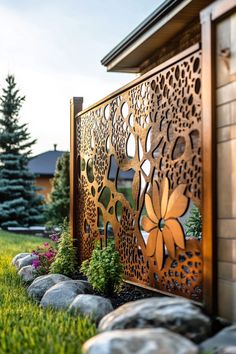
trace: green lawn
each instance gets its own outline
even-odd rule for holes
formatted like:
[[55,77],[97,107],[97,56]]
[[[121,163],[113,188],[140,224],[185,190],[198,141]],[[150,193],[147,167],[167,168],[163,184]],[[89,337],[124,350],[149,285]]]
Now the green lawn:
[[64,311],[56,312],[52,310],[43,310],[34,302],[27,297],[26,289],[17,275],[15,268],[11,265],[11,261],[14,255],[21,252],[30,251],[39,245],[45,242],[45,239],[23,235],[17,235],[10,233],[0,231],[0,354],[33,354],[65,354],[80,353],[81,346],[85,341],[96,333],[95,326],[88,321],[90,320],[71,316]]

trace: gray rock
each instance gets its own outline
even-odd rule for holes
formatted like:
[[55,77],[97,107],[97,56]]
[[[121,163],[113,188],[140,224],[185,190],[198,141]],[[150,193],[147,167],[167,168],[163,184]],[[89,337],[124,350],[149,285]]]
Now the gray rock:
[[22,267],[19,271],[18,274],[22,279],[25,282],[32,282],[37,276],[37,274],[35,268],[31,265],[30,265]]
[[118,329],[139,328],[155,328],[162,327],[183,335],[194,342],[198,343],[206,339],[210,332],[211,325],[209,318],[202,313],[199,307],[193,305],[190,301],[179,298],[156,298],[152,298],[126,303],[104,317],[99,324],[99,331],[106,331]]
[[25,257],[29,255],[31,255],[31,253],[19,253],[21,254],[17,254],[12,260],[12,263],[15,267],[16,266],[16,262],[20,259]]
[[204,352],[218,354],[236,354],[236,325],[231,325],[233,326],[227,327],[222,330],[214,336],[209,339],[206,340],[200,344],[200,349]]
[[60,282],[70,280],[70,278],[60,274],[50,274],[48,275],[40,276],[35,279],[32,284],[28,287],[27,291],[29,296],[34,299],[40,301],[43,296],[49,288]]
[[57,284],[52,287],[48,290],[46,292],[42,298],[40,304],[41,306],[46,307],[52,307],[56,309],[64,309],[68,308],[70,304],[71,304],[78,294],[84,294],[86,287],[84,283],[79,280],[67,280],[69,281],[64,281]]
[[84,345],[82,349],[83,354],[135,354],[198,354],[199,352],[197,346],[187,339],[179,335],[162,328],[156,329],[137,329],[117,330],[100,334],[88,340]]
[[26,256],[18,259],[15,263],[15,266],[19,269],[20,269],[25,266],[30,265],[32,265],[33,261],[39,258],[37,257],[39,256],[32,254],[30,254]]
[[95,321],[97,323],[106,315],[113,310],[113,307],[110,300],[102,297],[101,296],[91,295],[78,295],[71,304],[69,308],[69,312],[75,314],[83,315],[92,317]]

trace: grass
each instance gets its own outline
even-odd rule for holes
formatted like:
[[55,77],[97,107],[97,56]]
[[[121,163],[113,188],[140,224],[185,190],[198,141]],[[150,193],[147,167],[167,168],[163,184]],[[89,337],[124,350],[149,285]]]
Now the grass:
[[96,327],[86,318],[75,317],[66,313],[65,311],[55,311],[51,309],[46,310],[39,307],[34,301],[30,300],[27,296],[26,288],[18,276],[15,268],[11,265],[11,261],[14,255],[23,252],[32,251],[36,246],[45,242],[45,239],[26,235],[18,235],[6,232],[0,231],[0,354],[62,354],[68,354],[81,353],[81,346],[87,339],[96,334]]

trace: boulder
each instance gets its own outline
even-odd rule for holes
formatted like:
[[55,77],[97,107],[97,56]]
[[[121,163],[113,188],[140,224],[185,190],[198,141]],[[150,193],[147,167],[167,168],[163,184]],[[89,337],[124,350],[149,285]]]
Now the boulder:
[[71,280],[68,277],[60,274],[50,274],[48,275],[38,276],[28,288],[27,291],[29,296],[34,299],[38,301],[40,301],[43,296],[49,288],[60,282]]
[[12,260],[12,265],[16,266],[16,262],[20,259],[25,257],[29,255],[31,255],[31,253],[20,253],[16,255]]
[[198,343],[206,339],[210,332],[211,326],[210,319],[202,313],[200,308],[196,306],[188,300],[179,298],[170,298],[166,297],[160,298],[153,297],[147,299],[130,302],[123,305],[118,308],[104,317],[99,324],[99,329],[101,332],[119,329],[138,328],[155,328],[162,327],[183,335],[194,342]]
[[89,316],[94,319],[97,324],[105,315],[106,315],[113,310],[113,307],[110,300],[100,296],[92,295],[78,295],[71,304],[69,308],[69,312],[75,314],[87,316]]
[[38,259],[38,256],[33,254],[30,254],[26,256],[18,259],[15,263],[15,266],[19,269],[20,269],[25,266],[30,265],[32,265],[33,261]]
[[82,281],[78,280],[67,280],[69,281],[64,281],[57,284],[48,289],[44,295],[41,300],[40,305],[44,307],[52,307],[56,309],[67,309],[69,306],[71,304],[78,294],[84,294],[86,289],[85,285]]
[[90,339],[83,345],[82,352],[84,354],[136,354],[198,354],[199,352],[197,346],[187,339],[179,335],[162,328],[156,329],[137,329],[117,330],[100,334]]
[[223,354],[235,354],[236,352],[236,325],[232,325],[222,330],[214,336],[209,339],[206,340],[200,344],[201,353],[202,352],[206,353]]
[[24,282],[32,282],[37,276],[36,270],[35,269],[32,265],[22,267],[19,271],[18,274]]

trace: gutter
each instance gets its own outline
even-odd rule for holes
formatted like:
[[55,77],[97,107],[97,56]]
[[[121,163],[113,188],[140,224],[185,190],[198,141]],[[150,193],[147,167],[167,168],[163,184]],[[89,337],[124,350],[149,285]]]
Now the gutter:
[[112,61],[121,53],[128,47],[132,45],[139,38],[145,33],[156,23],[166,16],[169,13],[178,5],[185,0],[166,0],[151,14],[127,36],[116,46],[101,60],[101,65],[108,66],[111,61]]

